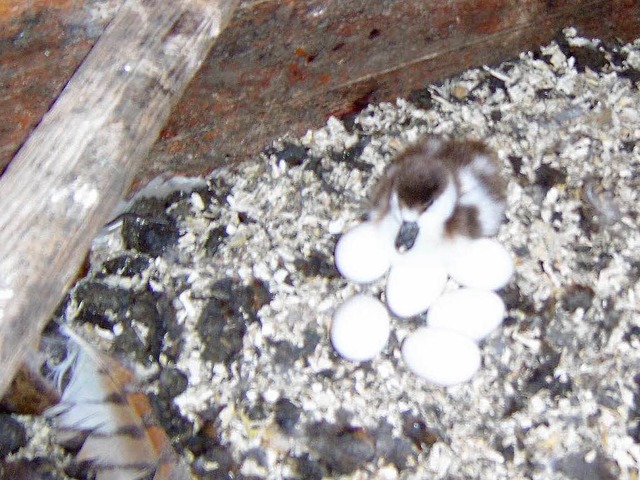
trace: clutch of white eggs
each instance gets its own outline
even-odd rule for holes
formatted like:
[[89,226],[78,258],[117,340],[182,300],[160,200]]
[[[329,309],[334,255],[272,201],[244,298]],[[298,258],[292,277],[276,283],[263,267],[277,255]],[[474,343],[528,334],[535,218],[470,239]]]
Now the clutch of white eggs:
[[[448,386],[468,381],[480,368],[481,358],[478,343],[502,323],[505,312],[504,302],[495,292],[507,284],[513,273],[512,257],[503,246],[493,238],[459,239],[438,245],[416,245],[406,253],[398,253],[394,247],[395,229],[383,220],[382,222],[366,221],[345,233],[338,241],[335,252],[336,267],[345,278],[356,283],[367,284],[375,281],[387,274],[385,297],[388,309],[378,299],[366,294],[358,294],[346,300],[334,313],[331,328],[331,340],[336,352],[350,361],[367,361],[379,354],[385,348],[390,332],[389,311],[399,318],[407,318],[427,312],[426,325],[409,334],[402,343],[402,355],[409,369],[418,376],[437,385]],[[454,279],[459,288],[450,289],[448,278]]]

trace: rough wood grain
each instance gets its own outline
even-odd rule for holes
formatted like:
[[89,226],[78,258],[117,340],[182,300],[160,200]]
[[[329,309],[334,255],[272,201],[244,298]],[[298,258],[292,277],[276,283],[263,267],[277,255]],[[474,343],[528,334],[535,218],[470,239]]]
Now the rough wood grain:
[[15,157],[0,180],[0,366],[0,396],[17,369],[26,350],[37,338],[42,327],[53,311],[81,265],[91,241],[129,185],[137,167],[148,151],[169,114],[170,109],[198,68],[235,7],[235,0],[181,0],[168,4],[161,0],[130,0],[125,3],[52,107]]

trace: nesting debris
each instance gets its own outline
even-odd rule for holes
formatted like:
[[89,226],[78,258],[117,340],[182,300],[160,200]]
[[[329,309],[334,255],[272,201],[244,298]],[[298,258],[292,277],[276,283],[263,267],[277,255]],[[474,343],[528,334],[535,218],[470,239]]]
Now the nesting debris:
[[[149,228],[147,234],[123,240],[123,219],[94,243],[90,273],[71,293],[60,315],[113,353],[135,360],[160,421],[198,478],[319,478],[342,475],[363,478],[589,478],[637,478],[640,461],[640,340],[638,318],[640,287],[640,234],[638,227],[640,163],[640,44],[612,45],[580,38],[570,29],[559,41],[493,68],[474,69],[417,93],[407,101],[369,106],[348,125],[334,119],[300,139],[284,139],[247,164],[214,172],[205,186],[181,190],[149,209],[131,209]],[[390,343],[373,361],[355,365],[335,356],[327,333],[334,308],[358,291],[382,297],[383,285],[355,286],[334,275],[332,253],[340,234],[363,219],[371,189],[396,151],[428,132],[458,138],[483,138],[498,154],[503,172],[509,179],[507,221],[497,237],[516,257],[516,276],[501,294],[508,308],[506,324],[482,342],[482,369],[469,383],[445,389],[426,384],[407,371],[400,359],[401,340],[424,324],[424,317],[393,321]],[[4,460],[15,466],[28,459],[60,458],[62,450],[29,427],[30,444]],[[70,466],[70,452],[59,462],[60,478],[82,478]],[[158,223],[172,226],[163,249],[155,243]],[[88,291],[83,285],[114,292],[112,302]],[[218,331],[229,332],[229,338],[214,338]]]
[[17,451],[26,445],[27,441],[27,435],[25,430],[21,423],[8,415],[4,414],[0,414],[0,457],[3,458],[9,454]]

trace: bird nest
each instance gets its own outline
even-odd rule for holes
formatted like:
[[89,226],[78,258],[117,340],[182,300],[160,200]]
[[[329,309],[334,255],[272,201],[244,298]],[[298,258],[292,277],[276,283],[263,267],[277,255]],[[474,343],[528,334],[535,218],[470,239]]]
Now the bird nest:
[[[140,383],[174,445],[198,478],[317,478],[345,475],[349,478],[637,478],[640,461],[639,405],[640,329],[637,322],[640,290],[640,233],[637,226],[640,183],[640,43],[617,45],[579,38],[571,29],[549,45],[497,66],[470,70],[399,101],[370,106],[351,118],[329,120],[325,127],[298,138],[280,139],[249,163],[214,171],[208,178],[142,191],[125,213],[93,243],[90,272],[71,290],[57,317],[106,351],[137,366]],[[509,179],[506,220],[497,237],[515,258],[515,277],[499,293],[508,308],[504,324],[481,343],[482,368],[469,382],[446,389],[429,384],[409,372],[401,358],[402,340],[425,322],[423,314],[407,319],[392,318],[391,339],[381,354],[365,364],[346,361],[333,352],[328,333],[334,310],[356,292],[383,297],[384,280],[360,286],[342,279],[333,265],[333,251],[340,235],[363,219],[372,189],[397,151],[427,133],[458,139],[483,139],[498,155],[503,176]],[[78,478],[70,452],[61,450],[26,417],[30,441],[10,459],[58,458],[59,478]]]

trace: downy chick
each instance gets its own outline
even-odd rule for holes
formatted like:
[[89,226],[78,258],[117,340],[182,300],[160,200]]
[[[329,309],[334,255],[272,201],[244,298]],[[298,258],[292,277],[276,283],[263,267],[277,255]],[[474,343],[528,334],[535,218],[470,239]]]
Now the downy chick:
[[389,215],[400,225],[395,241],[396,249],[401,252],[409,251],[416,243],[429,244],[439,243],[458,237],[476,238],[495,235],[502,221],[506,204],[506,182],[501,178],[498,164],[492,151],[481,142],[445,140],[434,136],[428,136],[405,150],[394,160],[383,176],[374,195],[371,216],[373,220],[381,220]]

